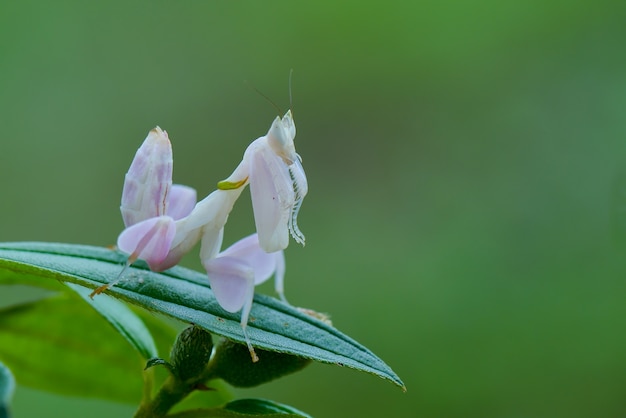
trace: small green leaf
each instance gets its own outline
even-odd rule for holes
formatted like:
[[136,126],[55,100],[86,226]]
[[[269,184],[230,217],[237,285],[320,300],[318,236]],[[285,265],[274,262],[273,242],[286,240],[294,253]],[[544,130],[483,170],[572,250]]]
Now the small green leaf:
[[261,399],[242,399],[229,402],[223,409],[247,415],[261,416],[274,415],[300,417],[311,418],[310,415],[304,413],[292,407],[267,400]]
[[158,354],[155,343],[150,332],[138,316],[134,313],[123,303],[107,295],[102,295],[93,299],[89,297],[90,289],[71,283],[65,283],[69,288],[73,290],[85,301],[89,304],[109,322],[145,359],[156,358]]
[[[267,350],[287,353],[331,364],[336,364],[371,373],[396,384],[404,389],[404,385],[397,375],[381,360],[366,348],[327,324],[273,298],[256,294],[248,330],[251,341],[256,347]],[[144,263],[136,263],[128,269],[122,282],[107,291],[110,295],[198,326],[216,334],[241,342],[245,342],[239,322],[239,313],[227,313],[219,305],[210,288],[205,274],[180,267],[176,267],[161,273],[151,272]],[[56,281],[72,282],[93,289],[108,283],[117,277],[127,258],[123,254],[104,248],[77,245],[37,243],[2,243],[0,247],[0,284],[22,284],[53,288]]]
[[249,418],[253,417],[272,418],[313,418],[309,415],[289,406],[262,399],[241,399],[230,402],[222,408],[192,410],[169,415],[168,418]]
[[0,360],[12,369],[22,385],[61,394],[102,398],[123,402],[136,403],[141,399],[143,385],[142,372],[143,366],[141,358],[113,328],[107,325],[100,315],[72,293],[61,293],[41,301],[4,310],[0,316]]
[[171,372],[173,373],[174,371],[173,367],[170,363],[165,360],[161,358],[152,358],[148,360],[144,369],[145,370],[149,369],[158,365],[162,365],[163,366]]
[[15,387],[15,381],[11,372],[4,364],[0,363],[0,418],[7,418],[10,416],[9,411],[9,406]]

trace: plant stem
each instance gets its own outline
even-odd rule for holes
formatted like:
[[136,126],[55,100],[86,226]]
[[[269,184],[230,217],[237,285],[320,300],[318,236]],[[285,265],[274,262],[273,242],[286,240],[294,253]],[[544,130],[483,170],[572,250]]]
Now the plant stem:
[[152,400],[147,399],[142,402],[135,414],[133,418],[160,418],[165,417],[168,411],[175,405],[181,401],[192,392],[197,389],[199,385],[215,377],[210,367],[206,367],[208,368],[197,378],[190,381],[183,381],[177,378],[173,375],[169,375],[158,392]]
[[173,376],[169,376],[154,398],[150,401],[141,404],[134,416],[136,418],[155,418],[164,417],[167,413],[174,405],[182,400],[194,390],[195,385],[191,385],[181,381]]

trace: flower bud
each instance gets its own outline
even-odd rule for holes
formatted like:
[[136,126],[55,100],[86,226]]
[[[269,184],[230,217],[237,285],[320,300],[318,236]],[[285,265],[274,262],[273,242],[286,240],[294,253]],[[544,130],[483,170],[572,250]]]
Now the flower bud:
[[212,352],[213,346],[211,334],[202,328],[193,325],[185,329],[178,335],[171,352],[170,357],[170,362],[178,378],[184,381],[200,376],[203,372],[207,364]]
[[251,362],[250,353],[245,345],[224,338],[216,347],[216,351],[209,366],[213,374],[235,387],[251,387],[259,385],[303,369],[312,360],[288,354],[256,349],[259,358],[259,362]]

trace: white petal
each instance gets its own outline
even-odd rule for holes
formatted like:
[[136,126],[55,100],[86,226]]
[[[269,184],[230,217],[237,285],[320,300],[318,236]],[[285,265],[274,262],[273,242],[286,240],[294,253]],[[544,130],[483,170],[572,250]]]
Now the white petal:
[[269,253],[285,249],[288,245],[288,222],[295,195],[292,182],[287,165],[267,147],[260,147],[251,155],[250,168],[250,188],[256,227],[258,232],[260,245],[263,250]]
[[[207,271],[211,287],[220,306],[225,310],[229,312],[236,312],[242,309],[245,305],[248,309],[248,313],[251,305],[254,292],[254,274],[250,266],[240,260],[227,257],[220,257],[203,262],[204,266]],[[247,314],[246,321],[241,323],[247,323]]]

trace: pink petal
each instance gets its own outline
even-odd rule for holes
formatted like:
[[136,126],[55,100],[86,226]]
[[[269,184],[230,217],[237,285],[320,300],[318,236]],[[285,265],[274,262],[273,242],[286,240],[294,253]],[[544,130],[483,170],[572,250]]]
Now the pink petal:
[[[228,312],[236,312],[246,306],[248,313],[251,306],[254,293],[254,272],[250,266],[240,260],[228,257],[220,257],[203,262],[204,266],[207,271],[211,287],[220,306]],[[242,315],[242,324],[247,323],[247,315],[245,315],[245,323]]]
[[178,230],[176,230],[176,234],[171,246],[171,248],[166,257],[160,263],[151,263],[150,266],[151,270],[159,272],[166,270],[178,264],[184,255],[190,251],[200,239],[201,230],[197,228],[197,230],[186,232],[184,238],[177,243]]
[[144,259],[151,267],[162,262],[167,256],[176,231],[174,220],[168,216],[159,216],[135,224],[127,228],[119,235],[117,243],[118,248],[122,251],[130,254],[131,263],[136,259]]
[[182,185],[174,184],[170,189],[168,197],[169,197],[167,211],[167,215],[177,220],[181,219],[189,215],[193,210],[197,200],[197,194],[194,188]]
[[151,130],[136,154],[126,175],[124,185],[121,202],[121,210],[124,222],[127,227],[150,218],[166,214],[167,195],[171,186],[173,160],[171,145],[167,135],[158,127]]

